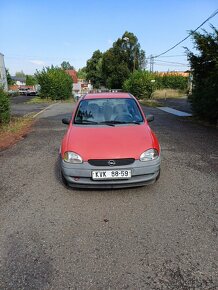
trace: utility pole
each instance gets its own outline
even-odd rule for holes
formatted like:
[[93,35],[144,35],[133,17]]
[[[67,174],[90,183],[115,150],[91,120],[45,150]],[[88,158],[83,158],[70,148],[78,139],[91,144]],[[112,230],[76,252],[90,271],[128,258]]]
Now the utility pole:
[[153,72],[154,66],[154,56],[152,55],[150,55],[150,72]]

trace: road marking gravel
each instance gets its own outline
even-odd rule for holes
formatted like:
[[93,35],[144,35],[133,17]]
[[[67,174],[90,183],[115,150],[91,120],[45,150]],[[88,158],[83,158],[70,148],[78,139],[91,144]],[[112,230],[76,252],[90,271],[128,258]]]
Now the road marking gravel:
[[34,115],[33,114],[33,118],[35,118],[40,114],[44,112],[49,109],[55,105],[59,104],[59,101],[58,103],[52,104],[48,106],[42,110],[38,112]]
[[192,114],[185,112],[174,109],[167,107],[159,107],[157,108],[168,113],[175,114],[173,115],[184,117],[192,116]]

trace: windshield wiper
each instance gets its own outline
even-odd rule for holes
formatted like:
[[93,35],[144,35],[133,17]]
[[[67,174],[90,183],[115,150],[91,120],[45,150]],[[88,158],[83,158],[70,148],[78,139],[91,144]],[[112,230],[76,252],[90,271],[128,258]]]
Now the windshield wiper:
[[140,122],[138,121],[127,121],[129,122],[124,122],[122,123],[129,124],[135,124],[140,125]]
[[75,122],[75,124],[81,124],[79,125],[88,124],[100,124],[98,122],[90,120],[84,120],[80,122]]
[[115,126],[115,125],[114,121],[103,121],[98,124],[104,124],[110,126]]

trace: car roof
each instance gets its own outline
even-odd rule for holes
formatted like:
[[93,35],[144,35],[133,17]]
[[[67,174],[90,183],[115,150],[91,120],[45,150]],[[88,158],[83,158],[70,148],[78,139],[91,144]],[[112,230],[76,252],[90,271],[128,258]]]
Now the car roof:
[[131,100],[132,96],[132,95],[128,93],[118,92],[114,93],[110,92],[111,93],[90,93],[86,95],[85,95],[83,99],[96,99],[113,98],[130,98]]

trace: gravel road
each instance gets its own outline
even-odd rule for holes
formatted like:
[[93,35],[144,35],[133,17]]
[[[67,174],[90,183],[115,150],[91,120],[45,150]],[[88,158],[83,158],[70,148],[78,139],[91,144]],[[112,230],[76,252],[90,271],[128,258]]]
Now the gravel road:
[[151,125],[158,137],[162,147],[162,167],[161,176],[157,184],[132,189],[110,190],[77,190],[67,189],[61,184],[57,167],[58,149],[66,128],[61,122],[62,117],[70,115],[72,108],[72,104],[56,104],[40,115],[38,121],[29,135],[10,149],[0,152],[1,175],[0,180],[0,289],[50,290],[79,289],[134,289],[157,290],[202,290],[217,289],[217,186],[218,137],[216,129],[195,124],[187,119],[174,116],[155,108],[143,109],[155,114],[155,120]]

